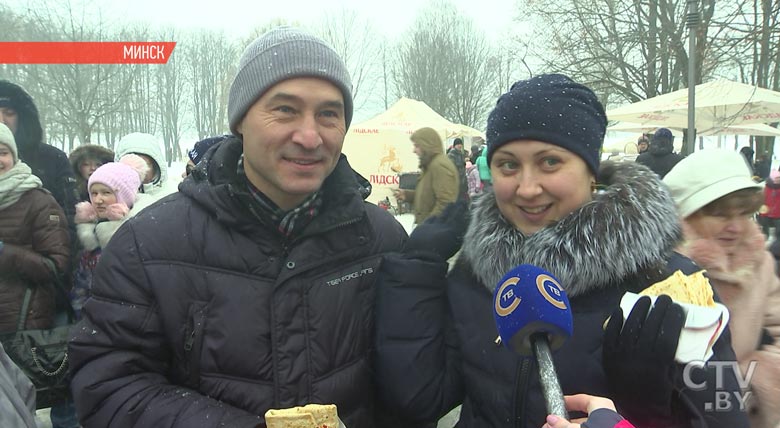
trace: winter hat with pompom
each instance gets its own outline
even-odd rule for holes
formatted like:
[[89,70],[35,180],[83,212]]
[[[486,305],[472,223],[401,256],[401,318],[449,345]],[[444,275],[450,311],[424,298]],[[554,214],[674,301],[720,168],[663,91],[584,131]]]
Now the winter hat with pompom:
[[99,167],[90,177],[88,183],[88,190],[95,183],[103,184],[113,190],[117,198],[117,202],[125,204],[128,208],[132,208],[137,194],[142,182],[149,168],[147,163],[140,156],[133,154],[128,154],[121,157],[119,161],[107,163]]

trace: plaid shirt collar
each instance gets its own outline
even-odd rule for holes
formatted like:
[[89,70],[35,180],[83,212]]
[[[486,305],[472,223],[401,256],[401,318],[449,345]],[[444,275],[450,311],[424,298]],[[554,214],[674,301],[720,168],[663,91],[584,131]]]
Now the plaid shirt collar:
[[321,191],[317,191],[310,195],[298,206],[288,211],[284,211],[280,207],[253,185],[246,176],[243,163],[244,157],[242,154],[238,164],[238,172],[239,176],[243,177],[251,196],[251,210],[258,216],[274,225],[279,233],[288,239],[305,228],[321,210],[322,204]]

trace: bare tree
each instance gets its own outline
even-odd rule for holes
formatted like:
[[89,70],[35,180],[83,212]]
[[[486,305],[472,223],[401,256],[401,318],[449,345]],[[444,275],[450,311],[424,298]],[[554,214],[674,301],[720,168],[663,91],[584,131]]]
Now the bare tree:
[[[687,86],[688,54],[686,50],[685,0],[552,0],[527,2],[521,12],[534,26],[534,36],[529,43],[537,56],[543,60],[545,71],[561,71],[588,84],[600,93],[607,102],[633,102]],[[696,83],[700,83],[702,76],[710,75],[717,64],[717,59],[707,55],[714,37],[707,32],[715,10],[715,2],[705,2],[702,11],[702,19],[697,36],[697,63],[702,65],[696,69]],[[706,56],[710,60],[701,62]]]
[[234,43],[227,39],[223,33],[203,31],[188,37],[182,47],[186,57],[188,71],[191,79],[189,83],[192,89],[192,111],[196,128],[199,138],[218,135],[227,131],[227,100],[230,85],[235,74],[235,66],[238,61],[238,51]]
[[[159,114],[160,127],[162,131],[166,157],[169,163],[180,157],[181,153],[180,141],[182,132],[182,111],[184,107],[183,98],[187,89],[183,66],[185,59],[175,55],[170,55],[167,64],[159,65],[156,72],[157,99]],[[172,29],[162,33],[163,39],[176,40],[176,31]]]
[[[737,70],[737,74],[743,82],[774,90],[780,90],[780,0],[740,0],[727,16],[717,16],[714,20],[715,25],[724,29],[722,37],[717,46],[720,51],[724,71]],[[774,137],[755,137],[753,141],[757,155],[771,155],[774,150]]]
[[380,50],[383,40],[376,30],[375,24],[368,19],[358,15],[356,11],[343,8],[339,11],[326,14],[315,28],[315,33],[331,44],[346,64],[352,80],[352,92],[355,110],[362,108],[372,96],[381,75],[379,71],[381,57],[375,53]]
[[397,96],[411,97],[422,101],[448,119],[474,127],[482,127],[484,117],[493,100],[493,91],[496,70],[490,66],[494,57],[484,34],[477,30],[470,19],[462,14],[448,0],[441,0],[433,3],[421,12],[412,27],[403,38],[398,49],[398,58],[393,73]]
[[[131,87],[132,81],[116,77],[122,74],[120,65],[74,64],[24,65],[24,80],[35,97],[37,106],[47,121],[51,139],[62,141],[63,151],[73,150],[76,139],[83,143],[91,142],[93,135],[99,130],[95,127],[102,118],[115,113],[121,106],[123,97]],[[76,6],[69,2],[47,4],[47,7],[28,9],[24,19],[26,26],[25,40],[82,41],[110,41],[116,39],[106,28],[106,23],[91,17],[86,11],[86,5]],[[58,139],[52,131],[61,131]]]

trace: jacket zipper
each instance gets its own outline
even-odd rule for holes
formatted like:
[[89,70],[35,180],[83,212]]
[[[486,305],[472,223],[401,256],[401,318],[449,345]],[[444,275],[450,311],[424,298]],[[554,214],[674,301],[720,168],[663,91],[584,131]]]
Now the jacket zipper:
[[531,368],[531,360],[528,358],[522,358],[519,364],[519,368],[517,372],[515,387],[515,416],[515,428],[524,428],[524,414],[525,412],[528,381]]
[[193,352],[193,348],[200,349],[200,343],[196,344],[196,340],[200,341],[202,333],[205,315],[203,308],[198,308],[191,317],[192,327],[191,331],[187,337],[184,344],[184,354],[187,365],[187,377],[189,385],[193,387],[197,387],[199,382],[199,359],[200,352]]

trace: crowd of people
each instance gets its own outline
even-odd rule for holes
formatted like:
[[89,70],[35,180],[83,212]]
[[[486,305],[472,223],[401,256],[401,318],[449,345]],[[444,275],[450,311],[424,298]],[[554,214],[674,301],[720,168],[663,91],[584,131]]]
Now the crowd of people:
[[[421,173],[414,190],[397,190],[393,196],[412,205],[416,226],[410,236],[389,212],[366,201],[371,187],[340,151],[353,116],[352,82],[344,61],[324,40],[296,28],[280,26],[256,38],[243,52],[230,88],[227,108],[230,133],[196,142],[178,188],[168,178],[167,164],[153,135],[133,132],[118,141],[114,149],[84,144],[68,155],[47,144],[34,100],[16,83],[0,82],[0,332],[14,331],[28,290],[32,290],[26,328],[51,328],[64,303],[80,322],[71,331],[68,356],[70,396],[51,408],[52,427],[265,427],[264,412],[312,403],[335,404],[345,427],[429,427],[460,405],[458,427],[631,428],[780,428],[780,286],[776,259],[767,249],[767,232],[778,233],[780,172],[767,172],[767,184],[758,184],[746,153],[703,149],[684,158],[673,151],[673,136],[667,128],[639,139],[637,162],[600,161],[608,118],[592,89],[562,74],[544,74],[516,82],[497,101],[488,118],[486,136],[467,151],[459,137],[448,151],[437,130],[423,127],[410,135],[409,149],[418,156]],[[551,271],[567,295],[575,329],[553,358],[570,419],[546,407],[543,377],[534,359],[516,354],[496,340],[494,292],[506,273],[523,263]],[[688,315],[670,296],[643,297],[625,314],[620,305],[624,293],[638,293],[680,271],[691,275],[704,269],[716,301],[729,308],[729,324],[713,341],[711,355],[694,367],[675,358]],[[23,362],[8,360],[0,346],[0,426],[34,427],[35,387],[23,374]],[[58,302],[54,290],[66,286],[69,302]]]

